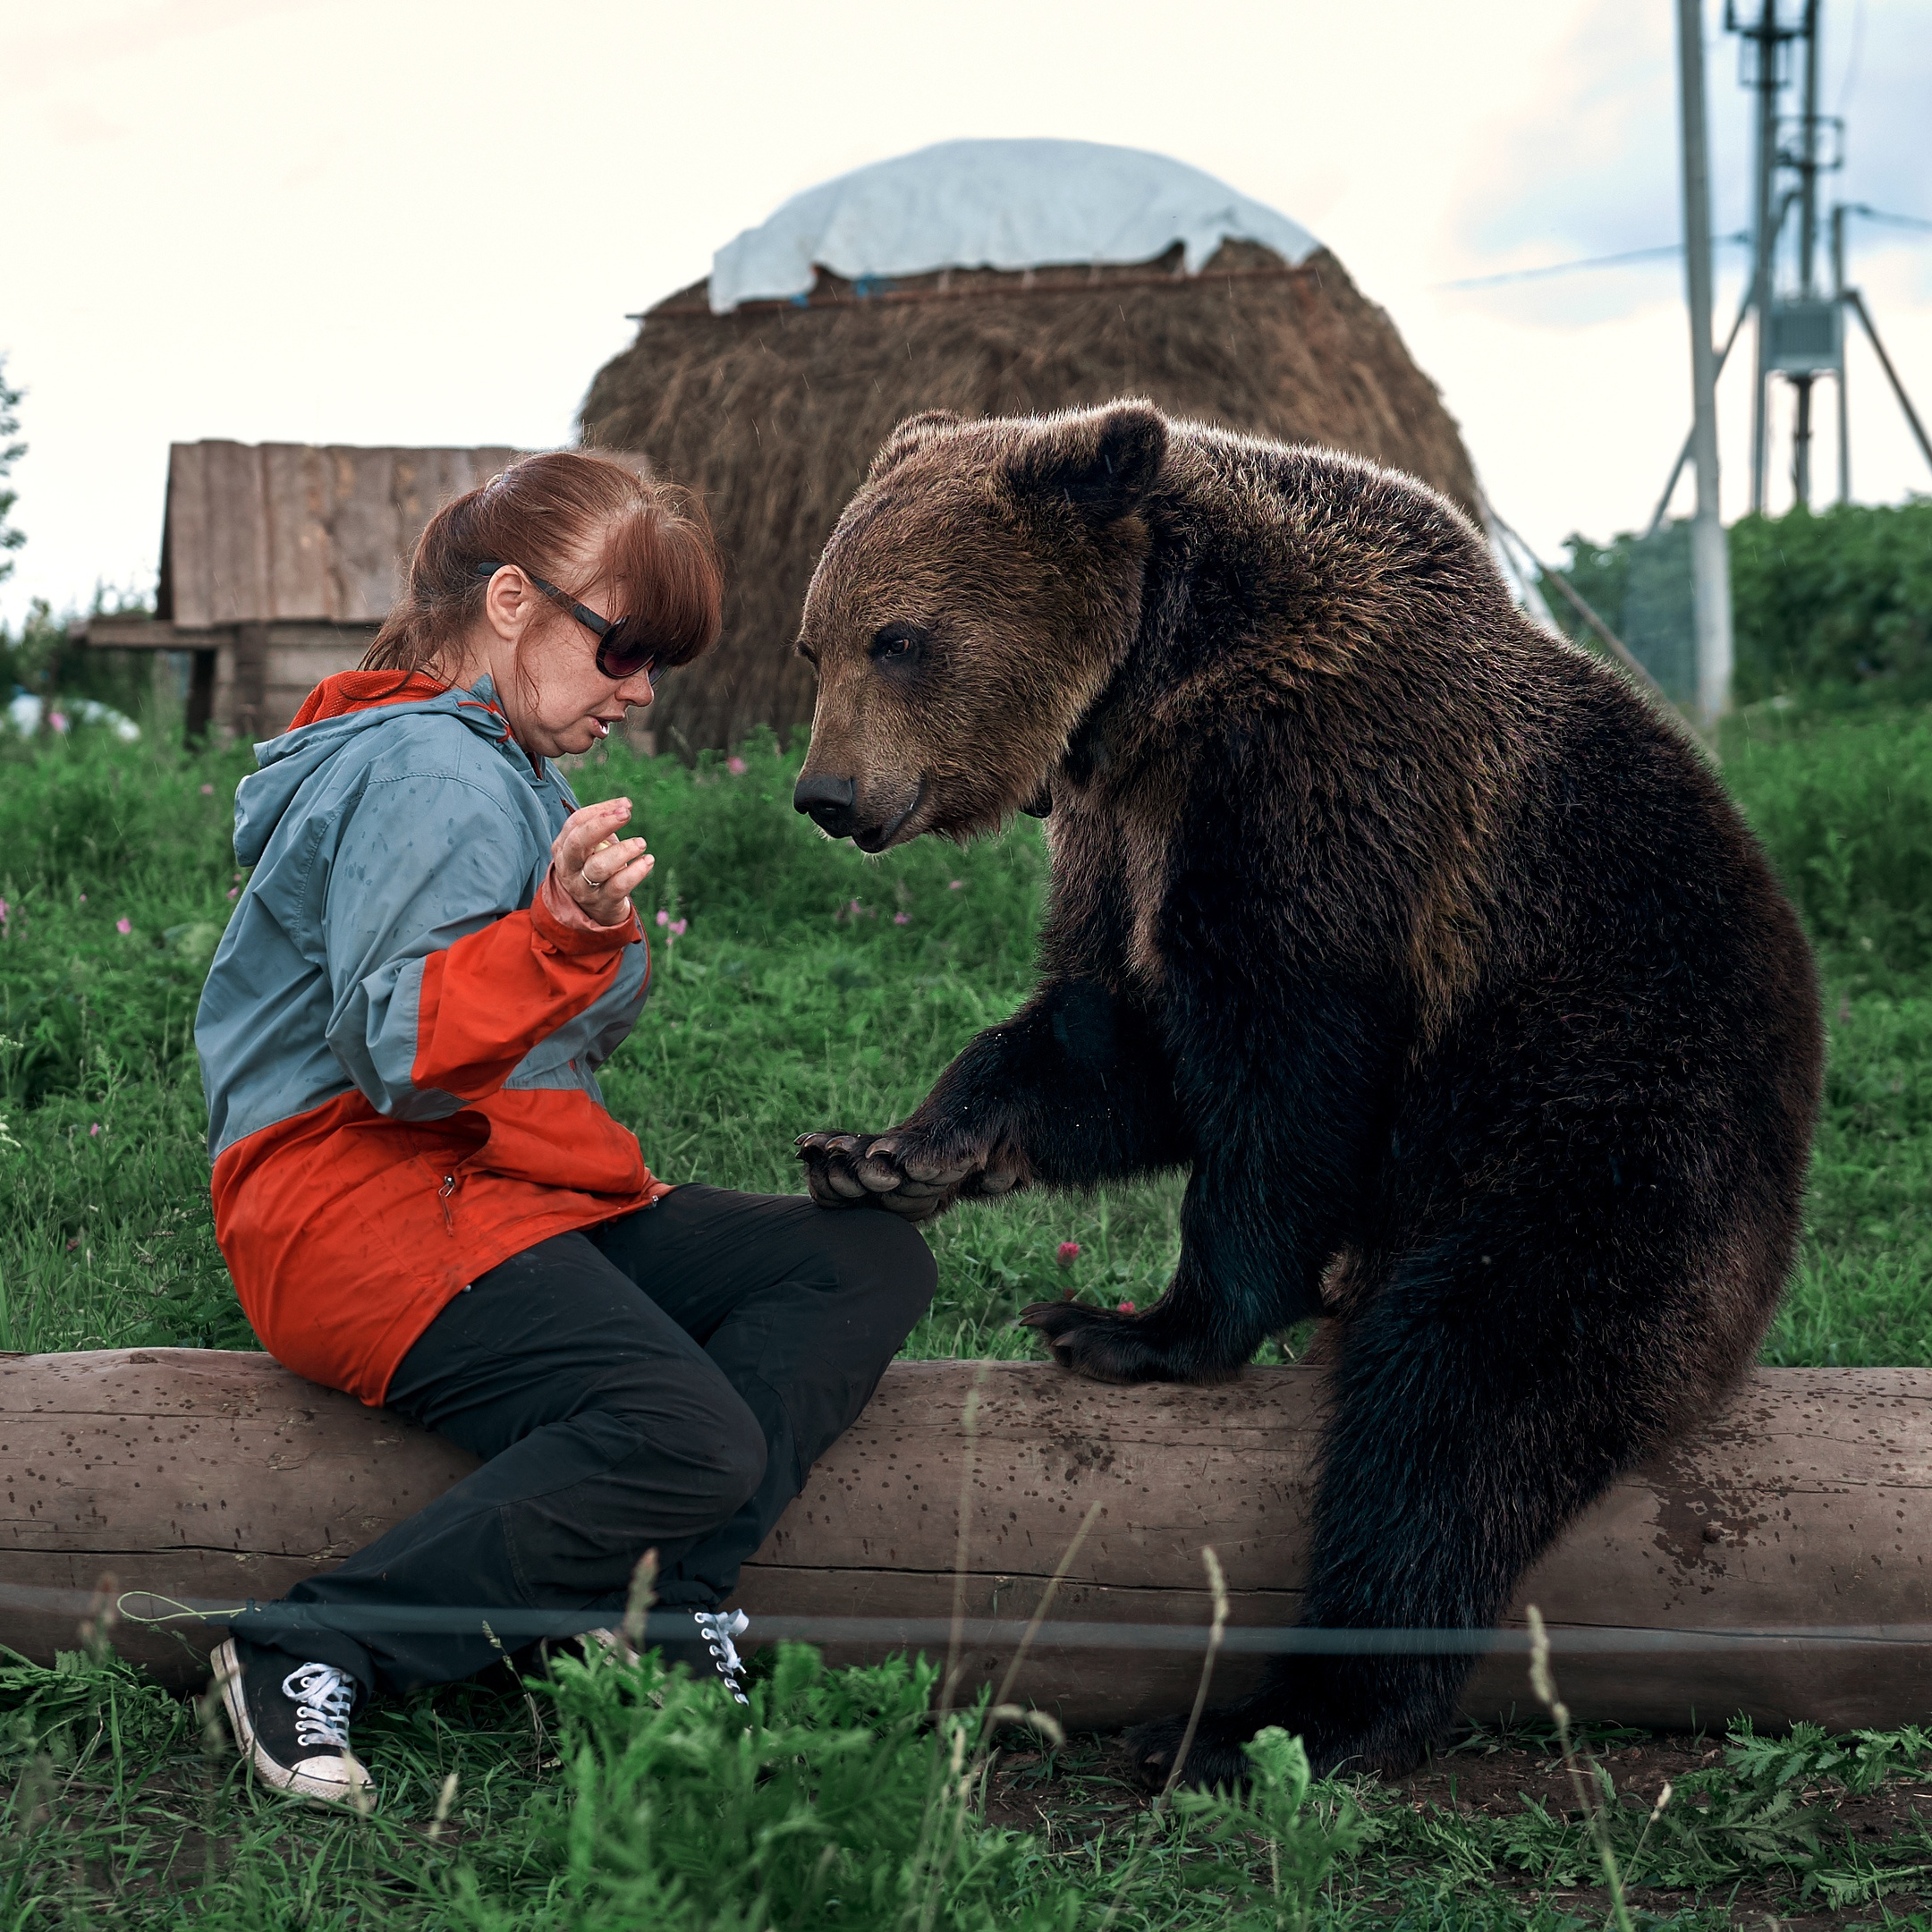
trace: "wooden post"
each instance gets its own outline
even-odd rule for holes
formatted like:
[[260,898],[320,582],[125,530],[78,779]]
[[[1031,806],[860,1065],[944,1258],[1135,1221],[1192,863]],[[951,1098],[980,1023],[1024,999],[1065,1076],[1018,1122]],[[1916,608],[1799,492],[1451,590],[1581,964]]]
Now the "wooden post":
[[[1199,1546],[1212,1543],[1226,1569],[1232,1634],[1293,1622],[1305,1551],[1322,1381],[1316,1368],[1258,1369],[1219,1387],[1104,1388],[1030,1363],[894,1364],[863,1417],[829,1453],[743,1575],[738,1599],[758,1620],[797,1614],[945,1620],[953,1610],[967,1391],[982,1373],[968,1502],[965,1615],[1009,1628],[965,1649],[968,1686],[996,1679],[1090,1503],[1100,1511],[1051,1610],[1055,1621],[1206,1627]],[[1699,1438],[1616,1485],[1528,1579],[1512,1616],[1534,1601],[1555,1632],[1628,1633],[1630,1650],[1555,1657],[1560,1689],[1578,1716],[1665,1727],[1718,1722],[1741,1710],[1773,1725],[1804,1717],[1837,1730],[1923,1721],[1932,1689],[1932,1372],[1901,1369],[1760,1369]],[[44,1660],[67,1647],[96,1584],[208,1603],[271,1599],[419,1509],[476,1465],[453,1446],[250,1354],[160,1350],[0,1359],[0,1459],[9,1505],[0,1530],[0,1643]],[[1029,1658],[1017,1690],[1074,1724],[1113,1724],[1185,1707],[1193,1690],[1199,1651],[1051,1648]],[[1898,1629],[1892,1642],[1796,1640],[1716,1650],[1641,1648],[1645,1633],[1882,1625]],[[123,1623],[118,1646],[177,1684],[199,1676],[212,1632],[192,1623],[150,1631]],[[1522,1657],[1497,1655],[1481,1665],[1464,1702],[1475,1715],[1530,1709]],[[1216,1696],[1231,1696],[1258,1680],[1263,1661],[1235,1651],[1216,1666]],[[889,1651],[877,1640],[826,1645],[835,1662]]]
[[192,743],[204,741],[214,718],[218,652],[212,648],[197,648],[192,653],[192,670],[184,722],[184,737]]
[[231,720],[235,734],[245,740],[254,740],[269,729],[266,721],[266,691],[268,649],[268,625],[262,623],[241,623],[237,627],[234,649]]

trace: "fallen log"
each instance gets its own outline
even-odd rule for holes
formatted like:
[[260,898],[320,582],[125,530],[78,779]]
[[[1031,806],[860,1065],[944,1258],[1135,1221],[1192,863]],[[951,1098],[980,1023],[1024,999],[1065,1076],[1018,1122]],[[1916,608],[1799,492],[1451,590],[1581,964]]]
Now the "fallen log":
[[[961,1608],[966,1686],[998,1681],[1090,1504],[1096,1516],[1051,1606],[1053,1622],[1185,1627],[1195,1648],[1038,1648],[1025,1658],[1014,1692],[1079,1724],[1114,1724],[1184,1706],[1193,1694],[1208,1610],[1199,1549],[1211,1544],[1225,1568],[1236,1633],[1292,1624],[1304,1555],[1321,1383],[1315,1368],[1255,1369],[1228,1385],[1120,1389],[1080,1383],[1045,1365],[953,1362],[894,1364],[860,1421],[824,1460],[744,1575],[737,1601],[758,1618],[821,1616],[927,1620],[923,1639]],[[1557,1681],[1577,1716],[1663,1728],[1720,1722],[1740,1710],[1769,1725],[1808,1718],[1838,1730],[1922,1721],[1932,1709],[1932,1372],[1890,1369],[1758,1370],[1700,1436],[1617,1485],[1528,1579],[1511,1616],[1537,1603],[1558,1641]],[[451,1445],[247,1353],[161,1350],[0,1358],[0,1643],[42,1661],[76,1644],[76,1612],[98,1588],[201,1604],[271,1599],[408,1516],[475,1465]],[[154,1627],[123,1620],[115,1647],[174,1684],[199,1679],[215,1630],[192,1619]],[[1476,1716],[1534,1711],[1521,1654],[1486,1657],[1463,1703]],[[1658,1631],[1750,1632],[1818,1626],[1864,1630],[1860,1641],[1810,1638],[1658,1649]],[[1216,1666],[1217,1697],[1253,1683],[1265,1659],[1235,1652]],[[899,1648],[877,1634],[825,1646],[842,1663]],[[966,1564],[955,1577],[964,1496]]]

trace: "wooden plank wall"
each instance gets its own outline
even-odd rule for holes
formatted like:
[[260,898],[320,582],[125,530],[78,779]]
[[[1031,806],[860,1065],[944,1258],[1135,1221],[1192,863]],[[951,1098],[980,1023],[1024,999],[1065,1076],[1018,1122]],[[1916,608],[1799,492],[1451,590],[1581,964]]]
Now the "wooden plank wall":
[[430,516],[452,497],[485,483],[521,453],[507,446],[427,450],[205,442],[171,447],[165,568],[172,607],[162,614],[186,629],[277,622],[380,623],[396,597],[406,557]]
[[[211,661],[200,666],[201,699],[214,723],[250,740],[278,735],[309,691],[326,674],[354,667],[399,594],[407,557],[429,517],[453,497],[479,487],[524,453],[509,446],[413,448],[250,445],[213,440],[172,445],[164,538],[162,623],[148,636],[108,634],[113,620],[102,621],[99,643],[196,649]],[[644,458],[606,453],[648,474]]]
[[[259,736],[273,736],[286,729],[296,709],[326,676],[355,668],[376,634],[375,626],[334,626],[278,623],[268,628],[263,668]],[[242,731],[238,718],[234,728]]]
[[376,635],[376,625],[279,624],[243,625],[216,632],[209,719],[218,729],[257,742],[280,735],[310,691],[326,676],[355,668]]

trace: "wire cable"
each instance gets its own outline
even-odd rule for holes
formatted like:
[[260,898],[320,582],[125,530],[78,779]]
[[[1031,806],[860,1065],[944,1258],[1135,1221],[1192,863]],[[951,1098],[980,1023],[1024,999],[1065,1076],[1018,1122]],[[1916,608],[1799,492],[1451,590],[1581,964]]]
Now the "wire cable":
[[1844,204],[1847,212],[1873,221],[1918,230],[1932,232],[1932,219],[1911,215],[1903,215],[1875,208],[1866,204]]
[[[1684,244],[1679,242],[1613,254],[1445,282],[1432,285],[1438,291],[1468,291],[1538,280],[1580,270],[1598,268],[1682,255]],[[1715,238],[1726,244],[1741,244],[1750,239],[1741,232]]]
[[[184,1623],[236,1629],[245,1635],[326,1631],[353,1634],[487,1634],[515,1645],[611,1627],[621,1607],[533,1611],[502,1606],[356,1606],[183,1600],[137,1589],[116,1594],[0,1584],[0,1606],[90,1619],[97,1629],[109,1606],[122,1623],[165,1631]],[[1858,1647],[1894,1650],[1932,1647],[1932,1624],[1850,1624],[1719,1628],[1571,1625],[1548,1630],[1552,1650],[1577,1654],[1701,1652]],[[1247,1655],[1529,1655],[1532,1633],[1522,1628],[1323,1628],[1230,1626],[1222,1634],[1221,1648]],[[1018,1648],[1030,1626],[1028,1619],[760,1614],[753,1622],[757,1641],[800,1641],[887,1649],[945,1647],[955,1634],[966,1648]],[[1061,1620],[1033,1625],[1031,1649],[1202,1652],[1211,1640],[1208,1625]],[[655,1609],[645,1620],[646,1642],[689,1639],[691,1614]]]

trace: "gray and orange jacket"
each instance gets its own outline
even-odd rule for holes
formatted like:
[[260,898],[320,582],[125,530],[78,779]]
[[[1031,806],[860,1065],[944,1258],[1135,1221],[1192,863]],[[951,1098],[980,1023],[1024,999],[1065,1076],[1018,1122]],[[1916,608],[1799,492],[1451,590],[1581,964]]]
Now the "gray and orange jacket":
[[547,884],[551,843],[576,802],[559,775],[517,747],[487,678],[467,691],[390,673],[351,673],[325,681],[236,791],[235,855],[253,870],[212,964],[195,1024],[209,1116],[216,1233],[250,1325],[272,1355],[305,1377],[379,1403],[397,1363],[449,1299],[487,1269],[542,1239],[633,1210],[669,1191],[646,1169],[636,1139],[606,1112],[594,1072],[629,1033],[647,994],[650,958],[634,914],[621,928],[592,928]]

